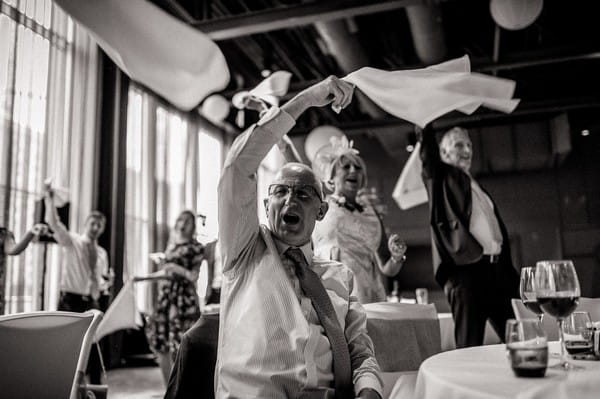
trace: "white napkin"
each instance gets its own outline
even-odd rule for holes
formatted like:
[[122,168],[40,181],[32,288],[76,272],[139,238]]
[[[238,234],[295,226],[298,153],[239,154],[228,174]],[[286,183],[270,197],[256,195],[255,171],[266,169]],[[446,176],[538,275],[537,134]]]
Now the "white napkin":
[[190,110],[210,93],[224,89],[228,83],[230,75],[226,61],[218,46],[206,35],[171,16],[150,2],[143,0],[104,0],[100,1],[56,0],[57,4],[87,29],[96,42],[121,69],[134,80],[139,81],[183,110]]
[[419,155],[421,147],[421,143],[417,143],[414,149],[404,167],[392,193],[392,197],[397,203],[401,209],[405,210],[423,203],[427,202],[428,196],[426,189],[421,176],[422,168],[422,163]]
[[386,71],[368,67],[362,68],[348,75],[342,79],[354,84],[366,95],[383,109],[395,116],[413,123],[422,128],[435,119],[451,111],[457,110],[467,114],[473,113],[480,105],[506,113],[512,112],[520,101],[512,98],[516,82],[511,80],[470,72],[470,61],[467,55],[463,57],[425,68],[413,70]]
[[292,75],[290,72],[281,70],[273,73],[268,77],[262,81],[254,88],[249,91],[242,91],[235,94],[232,99],[232,104],[237,108],[242,110],[245,106],[245,100],[247,96],[253,96],[268,103],[271,106],[279,104],[279,99],[288,92],[289,84]]

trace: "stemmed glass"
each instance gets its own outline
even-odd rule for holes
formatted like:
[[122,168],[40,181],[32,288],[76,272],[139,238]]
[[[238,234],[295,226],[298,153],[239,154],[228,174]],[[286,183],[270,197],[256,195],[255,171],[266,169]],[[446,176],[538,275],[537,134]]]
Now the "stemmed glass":
[[578,304],[580,293],[580,288],[577,275],[571,260],[552,260],[550,261],[540,261],[536,263],[535,278],[535,288],[537,300],[544,312],[553,316],[557,319],[561,352],[561,359],[559,363],[550,367],[566,370],[570,370],[580,368],[567,361],[565,353],[565,346],[563,332],[563,327],[564,319],[574,311]]
[[520,296],[523,303],[527,308],[537,315],[539,321],[541,324],[543,317],[543,312],[537,300],[536,292],[535,287],[535,267],[522,267],[520,275]]

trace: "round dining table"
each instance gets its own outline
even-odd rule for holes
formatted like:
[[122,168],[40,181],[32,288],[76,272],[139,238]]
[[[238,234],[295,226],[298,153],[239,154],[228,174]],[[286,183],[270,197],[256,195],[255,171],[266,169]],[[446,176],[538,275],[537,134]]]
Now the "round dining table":
[[[588,360],[570,360],[575,364],[584,368],[570,372],[548,368],[544,378],[524,378],[516,377],[511,369],[505,345],[498,344],[459,349],[440,353],[426,359],[421,365],[418,372],[414,399],[483,399],[487,398],[502,399],[506,398],[529,399],[577,399],[600,398],[600,361]],[[549,342],[549,366],[559,362],[559,347],[557,342]]]

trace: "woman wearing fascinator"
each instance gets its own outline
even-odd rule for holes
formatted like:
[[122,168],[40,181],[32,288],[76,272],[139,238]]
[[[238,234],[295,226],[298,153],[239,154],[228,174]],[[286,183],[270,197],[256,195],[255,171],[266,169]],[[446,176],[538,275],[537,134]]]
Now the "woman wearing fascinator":
[[350,268],[354,274],[354,294],[361,303],[381,302],[386,300],[386,294],[381,275],[392,277],[399,272],[405,260],[406,245],[397,234],[387,237],[380,215],[368,196],[360,195],[361,190],[367,186],[367,171],[364,161],[345,136],[330,138],[330,144],[320,149],[314,157],[312,164],[314,170],[321,178],[327,188],[332,192],[328,197],[329,209],[323,220],[316,224],[312,237],[315,255],[340,261]]

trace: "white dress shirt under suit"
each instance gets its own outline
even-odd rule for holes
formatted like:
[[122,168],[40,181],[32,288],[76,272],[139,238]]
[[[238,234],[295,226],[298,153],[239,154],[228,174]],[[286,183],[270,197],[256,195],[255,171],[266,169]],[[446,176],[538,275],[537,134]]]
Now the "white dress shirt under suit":
[[[216,398],[276,398],[295,397],[304,389],[333,386],[332,357],[330,345],[309,298],[303,295],[290,265],[281,256],[288,246],[275,240],[267,227],[258,225],[256,172],[262,160],[268,152],[295,124],[295,120],[283,111],[273,107],[258,123],[236,139],[227,158],[219,185],[219,242],[223,267],[223,275],[218,356],[215,378]],[[310,244],[301,248],[312,269],[320,276],[334,307],[338,320],[348,342],[352,364],[354,389],[357,395],[363,387],[382,392],[378,365],[374,356],[373,344],[366,331],[366,314],[356,298],[350,295],[353,279],[351,271],[339,262],[320,259],[313,256]]]

